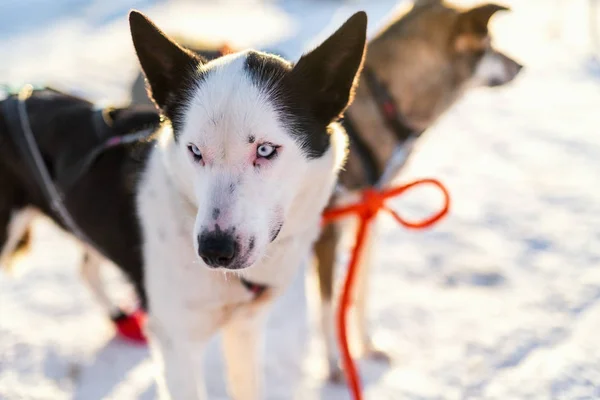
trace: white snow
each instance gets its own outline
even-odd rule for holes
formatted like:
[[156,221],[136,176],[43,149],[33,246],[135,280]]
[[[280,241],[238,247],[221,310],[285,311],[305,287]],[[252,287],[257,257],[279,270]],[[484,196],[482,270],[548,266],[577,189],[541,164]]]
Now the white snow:
[[[364,360],[360,364],[367,399],[600,399],[600,128],[600,66],[589,57],[587,0],[513,0],[513,12],[495,18],[493,25],[497,44],[527,66],[515,83],[501,89],[472,91],[429,131],[400,181],[435,176],[448,186],[453,200],[450,216],[429,232],[410,232],[382,216],[378,260],[373,272],[371,314],[374,336],[394,357],[391,367]],[[4,0],[0,7],[0,81],[15,84],[27,81],[50,83],[104,103],[125,101],[136,69],[125,13],[133,7],[143,10],[166,28],[216,40],[228,40],[235,46],[269,47],[293,59],[326,35],[354,10],[367,9],[372,34],[389,15],[396,1],[236,1],[68,0]],[[36,226],[33,254],[22,261],[15,277],[0,272],[0,399],[154,399],[153,368],[146,349],[114,339],[111,326],[78,276],[79,248],[46,220]],[[268,399],[348,399],[346,387],[327,384],[314,305],[314,289],[310,280],[306,299],[304,274],[299,274],[295,284],[274,308],[268,327],[266,367]],[[210,398],[226,399],[217,338],[206,357]],[[435,191],[420,191],[395,202],[405,215],[422,215],[440,204]],[[117,299],[127,300],[132,295],[111,266],[104,271]]]

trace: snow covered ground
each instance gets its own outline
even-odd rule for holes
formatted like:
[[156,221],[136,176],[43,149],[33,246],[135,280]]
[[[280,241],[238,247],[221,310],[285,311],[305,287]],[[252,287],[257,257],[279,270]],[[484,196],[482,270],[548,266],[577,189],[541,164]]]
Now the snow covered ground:
[[[382,217],[377,267],[373,271],[372,325],[376,338],[394,358],[390,367],[366,360],[360,364],[367,399],[600,399],[600,66],[590,59],[586,4],[584,0],[513,0],[513,11],[492,21],[498,45],[523,62],[527,67],[510,88],[472,91],[430,130],[401,180],[429,176],[443,180],[454,197],[450,216],[430,232],[406,232]],[[331,31],[354,10],[367,9],[373,33],[397,3],[391,0],[327,1],[323,0],[245,1],[67,0],[3,0],[0,4],[0,81],[14,84],[27,81],[50,83],[103,102],[125,101],[136,67],[125,16],[130,7],[140,8],[170,30],[231,42],[235,45],[273,48],[292,58]],[[79,249],[47,222],[42,220],[36,227],[34,252],[22,262],[16,278],[0,273],[0,399],[153,399],[155,392],[147,349],[114,340],[112,328],[78,276]],[[348,399],[347,388],[326,383],[310,280],[307,300],[302,273],[291,289],[276,305],[269,323],[266,366],[268,399]],[[210,398],[226,399],[217,337],[206,358]],[[406,214],[419,214],[436,205],[435,194],[423,191],[396,202]],[[130,294],[115,272],[107,266],[105,275],[117,298],[125,299]]]

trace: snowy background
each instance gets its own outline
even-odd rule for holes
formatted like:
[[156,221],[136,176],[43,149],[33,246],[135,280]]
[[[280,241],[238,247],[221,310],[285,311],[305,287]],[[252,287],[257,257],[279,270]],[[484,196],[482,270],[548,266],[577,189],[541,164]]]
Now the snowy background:
[[[527,66],[512,85],[499,89],[471,91],[429,131],[401,180],[434,176],[445,183],[454,197],[450,216],[429,232],[406,232],[382,217],[377,265],[374,269],[371,321],[376,340],[394,359],[390,366],[364,360],[360,365],[367,399],[600,399],[600,69],[600,65],[591,58],[587,0],[512,0],[513,12],[496,16],[492,22],[496,45]],[[144,11],[166,30],[216,41],[227,40],[235,47],[273,48],[291,59],[334,30],[353,11],[364,8],[369,14],[371,35],[389,17],[399,3],[391,0],[336,1],[332,0],[235,1],[79,0],[0,0],[0,81],[15,85],[28,81],[50,84],[104,103],[126,102],[137,69],[125,15],[131,7]],[[36,226],[33,253],[21,262],[15,277],[0,272],[0,399],[152,399],[156,395],[152,380],[153,367],[145,348],[121,342],[78,276],[79,249],[50,223],[42,220]],[[291,290],[277,303],[269,323],[266,366],[268,399],[348,399],[347,388],[327,383],[314,305],[314,284],[300,273]],[[217,337],[206,358],[210,398],[226,399]],[[403,213],[416,215],[436,206],[436,194],[424,191],[397,202]],[[109,265],[104,272],[118,300],[131,295]]]

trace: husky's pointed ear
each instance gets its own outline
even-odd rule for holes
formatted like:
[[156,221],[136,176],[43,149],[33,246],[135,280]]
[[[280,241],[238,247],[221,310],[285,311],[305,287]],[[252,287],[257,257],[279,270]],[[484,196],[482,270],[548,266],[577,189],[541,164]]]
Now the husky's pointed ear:
[[487,34],[488,30],[487,26],[489,21],[494,14],[499,11],[506,11],[511,10],[507,7],[496,4],[489,3],[482,5],[467,10],[460,13],[457,23],[458,33],[461,34],[466,33],[483,34]]
[[322,122],[327,124],[341,115],[351,101],[358,74],[362,68],[365,50],[366,39],[367,17],[366,12],[358,12],[351,17],[333,34],[324,42],[314,50],[302,56],[291,72],[305,82],[314,115]]
[[147,81],[149,95],[163,112],[169,96],[178,89],[188,80],[193,77],[197,69],[203,62],[199,56],[183,48],[169,38],[141,12],[134,10],[129,13],[129,20],[132,39],[139,61]]

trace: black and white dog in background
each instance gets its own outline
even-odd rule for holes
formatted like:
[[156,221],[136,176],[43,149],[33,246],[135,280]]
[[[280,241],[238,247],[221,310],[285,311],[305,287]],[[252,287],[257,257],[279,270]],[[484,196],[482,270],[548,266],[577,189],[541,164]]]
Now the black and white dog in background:
[[[44,215],[73,235],[56,211],[37,178],[40,171],[33,164],[32,158],[21,151],[27,139],[25,130],[29,131],[51,180],[61,193],[62,203],[77,225],[96,246],[83,242],[84,255],[81,266],[82,276],[111,317],[117,319],[123,317],[123,311],[112,303],[100,278],[100,264],[107,258],[121,268],[138,292],[141,308],[146,306],[140,244],[140,230],[135,211],[135,184],[141,160],[135,155],[144,153],[147,144],[142,143],[113,146],[98,154],[89,168],[81,168],[80,161],[105,141],[156,128],[159,124],[159,116],[153,107],[136,106],[99,109],[91,102],[59,91],[45,88],[34,91],[28,99],[18,100],[16,95],[11,95],[0,102],[0,267],[10,268],[18,255],[26,252],[29,248],[33,219],[39,215]],[[70,179],[74,172],[79,172],[77,179]],[[21,120],[20,107],[24,113]]]

